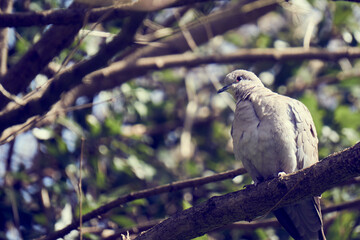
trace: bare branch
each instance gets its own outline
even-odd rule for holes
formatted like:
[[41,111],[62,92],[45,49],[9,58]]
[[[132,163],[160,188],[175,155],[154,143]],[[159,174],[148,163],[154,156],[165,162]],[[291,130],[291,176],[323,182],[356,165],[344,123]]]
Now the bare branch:
[[80,85],[73,89],[67,94],[62,98],[67,100],[67,104],[71,104],[79,97],[84,95],[91,96],[102,90],[110,89],[129,80],[133,77],[140,76],[151,70],[159,70],[172,67],[195,67],[202,64],[219,63],[225,64],[230,63],[256,61],[289,61],[287,60],[302,61],[308,59],[319,59],[331,61],[335,61],[344,58],[353,59],[360,58],[360,48],[355,47],[353,48],[344,48],[333,51],[313,48],[308,49],[298,48],[290,48],[281,50],[277,49],[242,49],[230,54],[222,55],[217,54],[205,56],[200,56],[193,53],[178,54],[155,57],[146,57],[138,59],[130,65],[126,63],[126,60],[116,62],[107,67],[92,73],[86,77],[88,83]]
[[[37,26],[53,24],[54,25],[64,25],[77,24],[80,22],[82,22],[86,15],[83,9],[76,8],[72,9],[66,9],[50,10],[39,12],[11,13],[0,14],[0,27],[23,27],[37,25]],[[134,12],[148,12],[152,11],[159,10],[166,7],[174,7],[183,5],[192,4],[198,2],[205,2],[210,0],[193,0],[191,1],[187,0],[185,1],[175,1],[175,3],[170,4],[163,4],[168,2],[162,1],[156,1],[162,4],[160,6],[152,3],[152,8],[144,8],[140,9],[136,8],[125,8],[122,6],[113,5],[108,7],[98,8],[91,9],[89,12],[89,23],[97,22],[102,16],[110,12],[109,16],[105,19],[108,21],[114,19],[124,18],[130,16]],[[147,1],[141,1],[144,2],[152,2],[149,0]]]
[[335,2],[351,2],[360,3],[360,0],[332,0]]
[[[62,72],[62,74],[57,75],[48,86],[49,87],[43,89],[29,99],[26,105],[22,106],[15,106],[11,103],[0,113],[1,119],[7,122],[1,130],[0,126],[0,131],[16,122],[20,123],[26,121],[29,116],[38,114],[48,110],[52,104],[56,102],[64,91],[67,91],[75,85],[80,83],[85,75],[94,70],[104,66],[110,58],[114,56],[119,51],[124,49],[133,43],[133,37],[137,29],[140,25],[143,19],[144,15],[140,16],[137,14],[128,19],[127,23],[117,37],[115,37],[112,41],[101,48],[97,54],[87,61],[81,62]],[[42,96],[40,99],[38,95]]]
[[[52,112],[59,112],[62,108],[70,106],[79,96],[92,96],[100,91],[112,88],[129,80],[133,77],[140,76],[151,70],[159,70],[172,67],[181,67],[179,66],[194,67],[202,64],[219,63],[232,63],[244,61],[286,61],[291,60],[298,61],[302,61],[306,59],[319,59],[331,61],[336,61],[342,58],[354,59],[360,57],[360,48],[355,47],[353,48],[342,48],[330,51],[326,49],[308,48],[310,49],[296,48],[291,48],[279,50],[277,49],[242,49],[230,54],[222,55],[217,54],[205,56],[199,56],[193,53],[177,54],[158,57],[147,57],[132,61],[132,64],[128,64],[126,60],[116,62],[107,67],[89,74],[86,78],[86,82],[77,86],[64,95],[61,100],[52,110]],[[15,128],[2,135],[1,140],[3,141],[8,136],[19,132],[19,128]],[[331,82],[335,81],[333,76],[330,80],[320,79],[311,86],[315,86],[324,81]],[[21,128],[20,132],[38,124],[38,120],[30,125],[26,123],[27,128]],[[345,79],[348,75],[340,74],[336,77],[340,79]],[[291,93],[302,89],[289,89],[288,94],[293,94]],[[0,123],[3,117],[0,112]],[[41,100],[40,97],[36,102]]]
[[[360,174],[360,163],[358,159],[360,156],[360,142],[354,146],[343,151],[329,156],[312,167],[287,175],[280,179],[276,179],[260,184],[256,187],[250,186],[244,190],[224,195],[224,196],[212,198],[206,202],[185,211],[165,221],[165,227],[178,221],[187,226],[186,231],[198,231],[193,228],[209,231],[226,225],[232,222],[243,220],[249,221],[254,218],[274,210],[274,206],[280,207],[310,195],[319,195],[324,191],[337,185]],[[129,194],[121,197],[83,216],[83,223],[101,215],[123,204],[137,199],[144,198],[163,193],[175,191],[190,187],[195,187],[212,182],[220,181],[231,178],[245,173],[245,169],[238,169],[207,177],[197,178],[189,180],[176,182],[169,184]],[[78,222],[75,218],[73,222],[65,228],[40,239],[44,240],[55,239],[64,236],[71,231],[78,227]],[[359,205],[360,200],[354,201],[333,206],[323,209],[324,213],[353,208]],[[209,218],[211,223],[210,228],[206,226],[206,218]],[[149,239],[159,239],[155,235],[149,235]],[[173,239],[174,236],[166,236],[160,239]],[[192,222],[198,218],[199,222],[195,224]],[[201,225],[201,219],[205,219],[204,225]],[[216,207],[211,207],[214,203]],[[165,228],[162,225],[160,229]]]
[[163,220],[153,220],[133,227],[122,229],[116,232],[116,233],[104,238],[103,240],[115,240],[121,238],[121,235],[124,235],[128,233],[131,234],[138,234],[143,231],[145,231],[158,224]]
[[[123,204],[134,200],[148,197],[164,193],[181,190],[182,189],[192,187],[196,187],[212,182],[221,181],[225,179],[233,178],[236,176],[244,174],[246,170],[242,168],[235,170],[229,171],[222,173],[213,175],[213,176],[197,178],[189,180],[176,182],[165,185],[152,188],[129,194],[121,197],[94,210],[89,213],[85,214],[82,218],[83,222],[89,221],[90,219],[98,217],[112,209],[118,207]],[[45,237],[41,238],[43,240],[47,240],[56,239],[64,236],[72,230],[76,229],[79,225],[79,220],[74,220],[70,225]]]
[[[253,231],[259,228],[266,228],[270,227],[277,228],[281,226],[276,218],[271,218],[265,219],[258,220],[251,222],[247,222],[243,221],[230,224],[220,228],[213,230],[218,231],[222,229],[239,229],[247,231]],[[137,225],[129,228],[120,229],[114,234],[105,238],[104,240],[112,240],[121,237],[121,234],[125,234],[128,232],[131,234],[138,234],[149,229],[154,226],[158,224],[164,220],[153,220],[148,222]],[[355,209],[359,208],[360,204],[360,199],[352,201],[334,205],[322,209],[322,213],[325,214],[332,213],[336,211],[341,211],[346,210]]]
[[[20,61],[10,68],[6,75],[3,76],[1,83],[6,90],[8,92],[15,95],[26,89],[29,84],[40,71],[56,56],[61,52],[61,50],[67,47],[72,43],[74,38],[82,26],[82,21],[70,26],[53,26],[48,30],[44,34],[40,40],[32,46],[20,60]],[[10,100],[1,92],[0,97],[0,109],[4,107]],[[69,7],[71,8],[80,7],[76,4],[73,4]]]
[[108,67],[98,71],[91,76],[100,75],[98,74],[104,75],[103,71],[110,75],[114,75],[125,71],[138,71],[139,69],[150,70],[158,70],[166,68],[182,66],[193,67],[203,64],[220,63],[234,63],[246,61],[247,62],[271,61],[282,62],[280,61],[296,60],[300,61],[312,59],[317,59],[327,61],[336,61],[343,58],[353,59],[360,58],[360,48],[356,47],[351,47],[347,48],[340,48],[336,50],[332,50],[313,48],[303,49],[305,48],[269,49],[241,49],[229,54],[224,55],[216,54],[204,56],[200,56],[197,54],[191,53],[168,55],[157,57],[149,57],[141,58],[130,66],[127,66],[124,70],[124,61],[115,62]]
[[297,201],[309,196],[316,196],[340,183],[350,178],[360,175],[360,142],[354,146],[343,151],[329,156],[318,163],[310,167],[283,177],[264,182],[256,186],[252,186],[240,191],[227,194],[222,196],[214,197],[203,203],[179,213],[162,222],[144,233],[139,235],[136,239],[140,240],[147,239],[190,239],[204,234],[212,230],[240,220],[250,221],[256,217],[266,214],[278,208]]
[[[113,6],[109,8],[102,9],[99,14],[96,9],[92,10],[89,9],[84,5],[78,3],[74,3],[69,7],[69,11],[74,11],[79,18],[75,24],[64,26],[52,26],[43,36],[21,59],[17,64],[13,66],[7,74],[3,78],[1,82],[6,91],[15,95],[23,91],[33,79],[53,58],[59,54],[61,50],[69,46],[80,29],[84,22],[88,23],[91,19],[91,13],[96,12],[98,16],[97,20],[101,20],[108,19],[112,12],[119,8],[123,11],[129,11],[140,12],[153,11],[167,7],[174,6],[181,4],[189,3],[189,1],[170,0],[168,1],[157,1],[157,3],[150,6],[145,5],[149,8],[134,9],[136,10],[130,8],[141,7],[136,5],[132,6]],[[0,93],[0,109],[4,107],[9,101],[7,97]],[[148,5],[149,1],[143,1]],[[48,12],[44,14],[48,17]],[[62,12],[66,10],[58,10]]]
[[[82,82],[82,77],[91,72],[106,64],[106,58],[94,58],[83,62],[74,66],[60,74],[57,77],[43,93],[39,93],[36,98],[30,98],[28,102],[25,106],[16,106],[18,107],[9,106],[0,113],[0,131],[1,131],[13,125],[22,123],[32,116],[38,114],[42,114],[47,111],[51,105],[58,101],[61,94],[66,91]],[[224,10],[211,15],[207,17],[199,23],[191,24],[187,27],[197,45],[208,41],[207,32],[210,27],[213,36],[223,33],[235,27],[255,20],[264,14],[275,9],[278,4],[278,0],[269,0],[265,1],[257,1],[244,5],[239,4],[229,7]],[[159,42],[166,48],[160,48],[152,46],[148,46],[140,49],[132,54],[122,62],[124,65],[119,67],[124,70],[130,66],[139,58],[145,56],[153,56],[174,52],[183,52],[189,49],[189,47],[184,40],[183,34],[179,32]],[[124,72],[119,77],[117,73],[114,79],[113,74],[107,78],[106,71],[92,73],[90,77],[85,80],[87,94],[93,94],[103,89],[108,89],[129,80],[133,77],[140,76],[146,73],[148,69]],[[113,50],[119,48],[118,44],[110,48],[103,47],[97,55],[105,54],[114,54],[118,51]],[[78,95],[76,86],[68,96],[70,98]],[[119,45],[123,46],[126,42],[122,41]],[[71,103],[71,99],[66,101]],[[106,81],[103,80],[105,76]]]
[[[8,29],[6,28],[0,28],[0,77],[4,75],[6,73],[7,69],[8,48]],[[4,1],[0,1],[0,16],[4,14],[8,13],[12,11],[13,4],[13,0],[2,0]]]

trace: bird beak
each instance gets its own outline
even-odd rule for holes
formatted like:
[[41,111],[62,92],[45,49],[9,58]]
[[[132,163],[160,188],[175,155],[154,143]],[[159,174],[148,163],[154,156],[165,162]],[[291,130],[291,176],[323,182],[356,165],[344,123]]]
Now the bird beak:
[[225,86],[217,91],[218,94],[223,92],[229,89],[232,84],[228,84],[230,85]]

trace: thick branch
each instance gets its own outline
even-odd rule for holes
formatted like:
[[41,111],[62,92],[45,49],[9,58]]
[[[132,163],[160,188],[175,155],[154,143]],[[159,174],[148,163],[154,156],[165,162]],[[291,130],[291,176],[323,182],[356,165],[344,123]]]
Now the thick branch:
[[[196,220],[196,214],[200,214],[209,203],[223,201],[225,202],[217,206],[223,213],[216,212],[216,216],[211,217],[211,221],[214,221],[212,229],[218,228],[239,220],[250,220],[283,205],[293,202],[310,195],[317,195],[326,190],[339,184],[340,183],[360,174],[360,163],[358,160],[360,156],[360,142],[358,144],[341,152],[329,156],[314,166],[296,173],[288,175],[281,179],[277,179],[261,184],[256,187],[250,187],[241,191],[214,198],[192,209],[189,214],[185,212],[180,213],[180,217],[195,216],[191,221]],[[178,182],[141,191],[123,196],[83,216],[84,222],[104,214],[110,210],[123,204],[137,199],[144,198],[163,193],[180,190],[184,188],[197,186],[234,177],[245,173],[243,168],[207,177],[194,179]],[[53,233],[41,239],[46,240],[55,239],[64,236],[72,230],[76,229],[79,225],[78,221],[74,219],[74,222],[63,229]],[[359,201],[355,201],[331,208],[324,209],[324,213],[331,211],[337,211],[353,207],[357,205]],[[167,220],[173,222],[178,220],[185,221],[180,219],[176,216]],[[222,213],[225,217],[226,221],[219,220],[212,217],[219,218]],[[226,216],[228,211],[230,212],[235,211],[234,214],[230,213],[231,222]],[[246,213],[238,216],[236,214],[241,211]],[[200,219],[206,219],[206,217],[199,215]],[[239,196],[239,200],[235,199]],[[197,227],[196,223],[193,227]],[[280,198],[283,201],[279,202]]]
[[356,47],[350,47],[348,48],[340,48],[336,50],[332,50],[313,48],[306,49],[302,48],[273,49],[241,49],[229,54],[224,55],[216,54],[204,56],[200,56],[197,54],[191,53],[168,55],[156,57],[146,57],[138,59],[134,64],[124,67],[126,63],[123,61],[119,61],[112,64],[108,67],[100,70],[88,77],[88,79],[101,75],[113,76],[125,72],[135,72],[141,70],[159,70],[172,67],[194,67],[202,64],[221,63],[226,64],[247,61],[245,62],[274,61],[279,62],[283,61],[296,60],[304,61],[302,60],[317,59],[327,61],[336,61],[343,58],[352,59],[360,58],[360,48]]
[[43,89],[42,96],[41,98],[32,97],[24,106],[15,106],[10,103],[0,114],[0,132],[15,123],[20,123],[26,121],[28,117],[34,115],[42,113],[50,108],[50,106],[58,100],[63,92],[69,90],[77,84],[81,82],[84,76],[94,70],[104,66],[110,58],[114,56],[117,52],[123,50],[133,43],[133,38],[137,29],[142,22],[144,16],[137,14],[131,17],[130,17],[120,33],[112,41],[101,48],[97,54],[93,56],[90,60],[79,63],[55,77],[48,87]]
[[140,76],[151,70],[159,70],[172,67],[195,67],[202,64],[219,63],[233,63],[245,61],[280,61],[297,60],[302,61],[308,59],[319,59],[331,61],[335,61],[344,58],[353,59],[360,58],[360,48],[355,47],[353,48],[344,48],[334,51],[312,48],[308,49],[298,48],[292,48],[280,50],[276,49],[242,49],[230,54],[222,55],[217,54],[205,56],[199,56],[193,53],[178,54],[155,57],[147,57],[141,58],[129,65],[124,61],[119,61],[112,64],[110,66],[94,72],[86,77],[88,83],[82,84],[71,90],[68,94],[63,97],[63,105],[66,106],[70,105],[79,97],[84,95],[91,96],[102,90],[106,90],[114,87],[134,77]]
[[[357,47],[343,48],[330,51],[326,49],[308,48],[310,49],[296,48],[291,48],[279,50],[277,49],[243,49],[230,54],[222,55],[217,54],[205,56],[199,56],[193,53],[177,54],[158,57],[147,57],[141,58],[132,63],[131,65],[127,64],[125,60],[116,62],[107,67],[92,73],[86,77],[87,82],[77,86],[64,95],[60,104],[53,108],[52,112],[63,112],[62,109],[71,105],[79,97],[84,95],[88,96],[92,96],[100,91],[112,88],[134,77],[140,76],[151,70],[159,70],[172,67],[181,67],[179,66],[194,67],[202,64],[219,63],[232,63],[246,61],[289,61],[287,60],[302,61],[308,59],[320,59],[330,61],[336,61],[342,58],[354,59],[360,57],[360,48]],[[15,133],[19,133],[19,128],[15,128],[11,131],[2,136],[2,142],[9,136]],[[47,117],[47,122],[56,120],[56,114],[52,114],[48,119]],[[22,130],[26,130],[39,123],[35,120],[31,126],[26,122],[27,127]],[[340,73],[339,78],[343,79],[347,77]],[[0,113],[0,123],[2,118]],[[57,88],[58,91],[62,88]],[[289,93],[291,96],[291,89]]]
[[[87,77],[87,82],[74,89],[66,97],[66,102],[71,104],[78,96],[87,95],[91,96],[100,91],[112,88],[134,77],[142,76],[146,71],[151,69],[150,66],[143,68],[144,66],[132,68],[138,62],[140,58],[156,56],[153,61],[156,70],[162,68],[163,59],[165,54],[182,53],[190,49],[183,34],[180,30],[167,38],[158,42],[160,44],[147,46],[138,50],[132,54],[136,59],[130,56],[131,60],[127,59],[116,59],[123,60],[108,66],[111,68],[104,68],[104,71],[100,70],[93,73]],[[225,9],[200,19],[198,22],[187,25],[186,28],[191,35],[196,45],[200,45],[206,42],[214,36],[222,34],[231,29],[256,20],[265,14],[275,9],[278,5],[278,0],[272,0],[268,1],[254,1],[244,6],[242,1],[235,5],[230,5]],[[177,62],[178,66],[187,66],[186,61]],[[176,58],[183,55],[170,55]],[[115,65],[117,69],[115,70]]]
[[[137,199],[145,198],[149,197],[163,193],[180,190],[186,188],[192,187],[196,187],[212,182],[221,181],[225,179],[233,178],[236,176],[246,173],[245,169],[241,168],[241,169],[234,170],[206,177],[197,178],[189,180],[176,182],[161,186],[148,189],[133,193],[123,196],[92,211],[84,215],[82,219],[83,222],[89,221],[90,219],[95,218],[104,214],[110,210],[128,202],[133,201]],[[59,238],[64,236],[72,230],[76,229],[79,225],[79,221],[75,219],[75,221],[66,227],[49,235],[40,239],[45,240],[50,240]]]
[[258,216],[266,214],[278,208],[297,201],[303,198],[310,196],[319,195],[326,190],[350,178],[360,175],[360,142],[354,146],[343,151],[329,156],[313,166],[281,178],[277,178],[243,190],[212,198],[201,204],[181,212],[166,220],[140,235],[136,239],[140,240],[149,239],[190,239],[204,234],[212,230],[226,225],[233,222],[243,220],[250,221]]
[[[78,71],[77,65],[59,75],[41,97],[32,98],[23,106],[9,107],[0,113],[0,132],[10,126],[22,123],[32,116],[46,112],[52,104],[59,100],[58,96],[72,87],[82,82],[82,77],[106,63],[102,58],[84,71]],[[264,14],[276,8],[278,0],[270,0],[268,1],[257,1],[243,6],[239,4],[228,8],[222,11],[205,18],[200,23],[190,24],[187,28],[192,35],[197,45],[207,41],[211,37],[215,35],[221,34],[232,28],[255,20]],[[183,52],[189,49],[182,32],[178,32],[170,37],[160,41],[161,45],[167,47],[155,47],[151,45],[143,48],[131,55],[123,61],[124,65],[120,69],[125,69],[130,66],[140,57],[168,54],[174,52]],[[84,84],[91,87],[86,89],[87,94],[92,94],[104,89],[108,89],[126,81],[134,77],[140,76],[146,73],[146,71],[133,71],[129,72],[124,72],[120,76],[105,78],[108,81],[103,81],[105,72],[100,72],[100,74],[94,73],[93,79],[101,81],[86,81]],[[114,48],[107,51],[111,53],[115,53]],[[86,61],[80,64],[88,64]],[[123,46],[124,42],[119,45]],[[72,89],[71,94],[74,94]]]
[[[262,219],[251,222],[247,222],[243,221],[230,224],[213,231],[217,231],[223,229],[239,229],[247,231],[253,231],[259,228],[267,228],[271,227],[276,228],[281,226],[276,218],[271,218],[267,219]],[[121,235],[126,235],[128,231],[131,234],[139,234],[139,233],[147,230],[163,221],[164,220],[153,220],[148,222],[137,225],[132,227],[121,229],[117,231],[112,235],[103,240],[110,240],[117,239],[121,237]],[[331,206],[322,209],[322,215],[326,214],[345,210],[358,209],[360,205],[360,198],[352,201],[338,204]]]
[[[6,75],[1,79],[1,83],[7,91],[15,95],[27,88],[30,83],[39,72],[56,56],[65,48],[69,46],[73,41],[75,36],[76,36],[82,25],[82,20],[76,24],[69,26],[53,26],[45,32],[41,39],[30,48],[20,60],[20,61],[10,68]],[[11,100],[1,93],[0,96],[0,110]],[[72,4],[69,8],[79,8],[78,4]]]
[[343,1],[347,2],[351,2],[360,3],[360,0],[334,0],[332,1],[338,2]]
[[[53,24],[56,25],[64,25],[77,24],[84,21],[83,20],[87,14],[81,9],[59,9],[57,10],[51,10],[39,12],[12,13],[10,14],[0,14],[0,27],[23,27],[37,25],[37,26]],[[88,22],[91,23],[96,22],[105,15],[108,15],[106,19],[108,21],[117,18],[122,18],[127,17],[134,12],[143,12],[154,11],[153,8],[132,9],[126,8],[125,10],[123,6],[112,6],[104,8],[96,8],[89,11],[89,15]],[[167,7],[172,7],[195,3],[198,2],[204,2],[209,0],[188,0],[184,1],[177,1],[170,5],[165,6]],[[164,6],[156,8],[156,11],[164,7]],[[162,3],[165,1],[156,1]],[[150,3],[150,0],[146,1]]]
[[[101,10],[90,10],[84,5],[77,3],[73,3],[70,7],[69,11],[73,11],[81,18],[74,24],[63,26],[52,26],[34,46],[32,46],[16,65],[13,66],[5,76],[1,79],[1,83],[8,92],[15,95],[25,90],[33,79],[51,60],[72,43],[74,38],[85,21],[90,21],[87,17],[90,12],[95,12],[100,11],[99,17],[107,18],[116,9],[120,8],[124,11],[132,11],[131,7],[136,7],[136,4],[126,7],[111,7],[105,11]],[[139,9],[134,9],[135,12],[140,12],[153,11],[176,5],[189,3],[189,1],[178,1],[168,0],[166,1],[158,1],[150,6],[148,6],[151,1],[142,1],[146,6],[139,11]],[[10,100],[9,98],[0,93],[0,109],[4,107]],[[116,53],[115,47],[112,55]],[[58,10],[62,12],[66,10]],[[99,68],[94,68],[93,71]],[[103,65],[107,62],[103,62]]]
[[[264,0],[254,1],[249,1],[251,3],[243,4],[247,1],[241,1],[236,4],[229,4],[226,8],[221,11],[218,11],[210,15],[200,19],[196,22],[191,23],[182,27],[186,29],[194,42],[196,46],[198,46],[208,41],[215,36],[220,35],[230,30],[245,24],[255,21],[264,15],[276,9],[276,8],[282,0]],[[181,29],[177,29],[179,30],[163,40],[158,42],[158,44],[145,47],[135,53],[140,57],[161,56],[171,54],[182,53],[191,49]]]

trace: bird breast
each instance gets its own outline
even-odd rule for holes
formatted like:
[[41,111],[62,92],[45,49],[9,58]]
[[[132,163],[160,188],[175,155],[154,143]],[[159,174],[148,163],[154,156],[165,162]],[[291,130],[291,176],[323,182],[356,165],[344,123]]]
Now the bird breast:
[[242,161],[244,166],[250,174],[254,181],[267,179],[276,176],[280,172],[290,173],[296,170],[297,163],[296,158],[296,144],[294,140],[296,137],[294,127],[282,102],[274,103],[272,100],[273,96],[269,96],[254,100],[250,97],[248,100],[238,101],[235,113],[232,132],[234,150],[235,158]]

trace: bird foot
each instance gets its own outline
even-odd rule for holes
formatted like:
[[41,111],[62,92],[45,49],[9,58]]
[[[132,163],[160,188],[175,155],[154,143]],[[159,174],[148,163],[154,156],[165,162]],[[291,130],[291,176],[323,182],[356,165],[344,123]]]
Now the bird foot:
[[243,189],[250,189],[257,185],[257,183],[253,184],[248,184],[243,186]]
[[287,174],[284,172],[279,172],[278,175],[279,178],[283,179],[283,177]]

